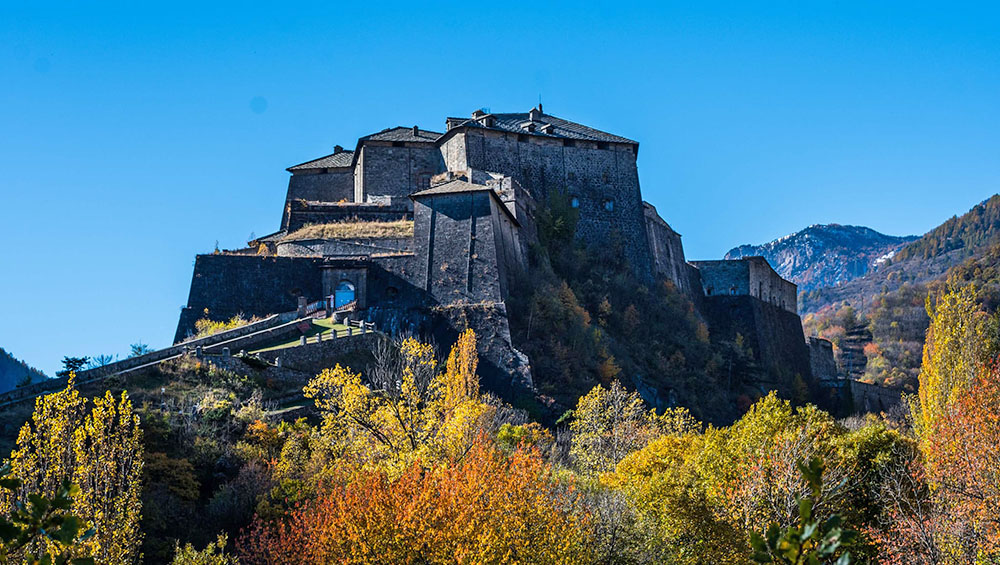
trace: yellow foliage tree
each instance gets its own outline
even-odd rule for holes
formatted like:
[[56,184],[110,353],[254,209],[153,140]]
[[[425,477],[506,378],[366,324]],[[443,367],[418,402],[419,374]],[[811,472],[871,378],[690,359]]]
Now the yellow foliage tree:
[[305,395],[314,401],[323,414],[325,436],[340,446],[339,452],[356,458],[361,463],[399,472],[417,459],[432,461],[460,455],[470,447],[495,410],[480,398],[477,372],[476,336],[472,330],[466,330],[453,347],[441,374],[437,372],[437,363],[430,345],[408,338],[399,345],[398,357],[386,362],[382,370],[373,370],[370,376],[371,386],[363,382],[360,374],[339,365],[324,371],[305,386]]
[[919,434],[926,436],[937,420],[943,417],[957,396],[973,383],[983,367],[982,360],[984,348],[985,316],[977,307],[975,288],[971,284],[960,288],[953,287],[939,297],[933,307],[928,298],[928,311],[932,319],[927,331],[919,380],[919,405],[915,411],[915,426]]
[[653,410],[647,409],[638,392],[629,392],[616,379],[608,389],[598,385],[578,401],[570,426],[572,437],[570,455],[582,470],[589,473],[610,472],[626,455],[643,447],[666,429],[688,430],[700,426],[684,408],[667,410],[663,415],[657,415]]
[[81,488],[75,499],[70,511],[90,523],[95,533],[80,548],[103,563],[130,563],[136,560],[142,537],[139,527],[141,513],[140,484],[143,462],[143,448],[138,418],[126,393],[117,400],[110,392],[94,400],[93,408],[88,413],[86,400],[81,397],[71,376],[69,385],[62,391],[39,398],[30,421],[21,428],[15,450],[10,456],[11,477],[22,481],[19,491],[0,500],[0,512],[6,512],[32,492],[51,498],[67,478]]

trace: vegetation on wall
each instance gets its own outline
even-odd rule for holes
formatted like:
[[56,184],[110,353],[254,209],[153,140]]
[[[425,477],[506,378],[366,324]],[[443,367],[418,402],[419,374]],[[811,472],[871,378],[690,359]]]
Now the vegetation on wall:
[[395,221],[354,221],[336,222],[324,224],[309,224],[285,236],[282,240],[287,241],[325,239],[368,239],[391,238],[403,238],[412,237],[414,222],[410,220],[397,220]]
[[574,234],[578,215],[566,195],[556,194],[536,212],[539,243],[530,249],[528,273],[514,285],[508,307],[514,345],[530,357],[536,387],[564,410],[597,384],[607,386],[617,379],[640,391],[645,401],[657,407],[686,406],[698,417],[712,422],[730,422],[761,393],[748,385],[756,375],[751,352],[741,343],[712,343],[706,325],[691,302],[668,279],[649,283],[637,279],[624,257],[622,240],[613,237],[598,247],[587,247]]

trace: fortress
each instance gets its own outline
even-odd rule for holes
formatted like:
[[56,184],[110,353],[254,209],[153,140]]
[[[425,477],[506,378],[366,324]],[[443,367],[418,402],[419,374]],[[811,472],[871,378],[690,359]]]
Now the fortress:
[[464,327],[473,327],[481,337],[482,357],[493,387],[531,386],[530,361],[512,344],[505,307],[515,278],[526,275],[528,250],[537,239],[536,212],[558,198],[577,211],[576,237],[589,246],[599,246],[614,238],[620,242],[633,273],[642,281],[669,280],[695,304],[714,336],[742,336],[764,367],[780,367],[808,378],[811,372],[809,354],[798,317],[795,285],[779,277],[762,257],[726,261],[686,262],[680,237],[641,196],[637,168],[638,142],[544,113],[540,105],[525,113],[473,112],[469,118],[447,118],[443,134],[414,127],[394,127],[360,138],[352,151],[336,146],[333,153],[292,167],[279,231],[250,242],[248,248],[197,256],[187,307],[183,308],[174,339],[179,342],[192,332],[198,318],[224,319],[237,314],[264,315],[294,310],[300,301],[328,299],[388,332],[410,331],[438,335],[442,341]]

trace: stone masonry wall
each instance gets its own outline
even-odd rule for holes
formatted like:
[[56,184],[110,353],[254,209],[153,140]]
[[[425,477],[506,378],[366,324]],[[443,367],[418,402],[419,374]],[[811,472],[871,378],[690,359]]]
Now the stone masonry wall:
[[493,215],[495,211],[493,197],[486,191],[430,196],[418,199],[415,204],[414,244],[417,251],[417,261],[422,273],[420,286],[440,304],[454,303],[499,302],[504,300],[503,274],[499,261],[497,243],[499,235],[494,233]]
[[284,241],[277,244],[277,255],[284,257],[313,257],[359,255],[368,255],[384,253],[412,252],[412,237],[404,238],[374,238],[356,239]]
[[796,285],[783,279],[774,271],[763,257],[750,257],[736,260],[696,261],[692,262],[699,270],[705,296],[747,295],[797,314],[797,294]]
[[808,343],[811,369],[813,377],[820,380],[832,380],[838,378],[838,372],[833,351],[833,344],[828,340],[814,336],[809,336]]
[[703,292],[706,297],[721,296],[750,295],[749,265],[744,261],[696,261],[691,263],[698,268],[700,276]]
[[443,171],[444,165],[441,153],[434,144],[424,143],[407,143],[401,148],[385,142],[365,142],[362,146],[355,177],[355,202],[367,202],[371,196],[389,196],[403,204],[410,205],[409,194],[428,187],[421,184],[422,178],[428,182],[431,176]]
[[623,239],[626,256],[635,271],[643,277],[650,277],[650,258],[636,164],[636,156],[632,145],[618,144],[599,145],[595,142],[550,138],[487,130],[470,129],[465,132],[467,168],[506,174],[526,189],[539,204],[543,205],[551,194],[564,193],[578,202],[579,218],[576,234],[589,245],[606,245],[615,234]]
[[314,173],[299,172],[292,175],[289,180],[287,197],[289,201],[299,199],[310,201],[337,202],[341,201],[348,202],[353,201],[354,188],[353,183],[353,172],[349,167],[340,169],[331,169],[332,172]]
[[247,316],[262,316],[295,310],[297,306],[298,296],[304,296],[311,301],[322,298],[322,279],[320,271],[321,260],[306,258],[299,258],[212,254],[197,256],[187,306],[183,309],[175,336],[175,341],[179,341],[194,330],[194,322],[203,317],[206,308],[210,318],[217,320],[227,319],[241,313]]
[[766,302],[797,314],[797,288],[795,284],[780,277],[763,257],[751,257],[746,259],[749,264],[749,278],[750,294]]
[[644,203],[644,212],[648,239],[650,246],[653,268],[655,273],[672,281],[682,293],[689,296],[696,292],[701,292],[701,288],[692,288],[687,265],[684,255],[681,238],[657,213],[655,208],[651,205]]
[[703,312],[707,318],[712,339],[732,341],[738,334],[742,336],[745,345],[751,348],[759,365],[772,376],[787,378],[797,375],[807,381],[812,377],[810,355],[803,332],[800,319],[797,314],[746,295],[713,295],[704,299]]
[[322,224],[357,220],[366,221],[393,221],[412,217],[412,206],[407,202],[395,202],[391,204],[319,203],[304,203],[300,201],[293,201],[286,204],[288,220],[283,229],[292,232],[310,224]]

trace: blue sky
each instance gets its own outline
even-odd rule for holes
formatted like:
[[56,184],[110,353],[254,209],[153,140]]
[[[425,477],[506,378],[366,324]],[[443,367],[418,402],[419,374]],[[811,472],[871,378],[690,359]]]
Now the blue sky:
[[133,341],[168,346],[187,294],[195,254],[243,244],[251,232],[263,235],[276,229],[287,184],[286,167],[330,152],[335,143],[351,148],[359,136],[398,124],[443,130],[445,117],[484,107],[497,111],[525,111],[541,99],[547,112],[638,140],[643,195],[682,236],[688,258],[717,258],[737,244],[764,242],[814,223],[859,224],[892,234],[921,233],[998,191],[1000,182],[1000,39],[997,9],[982,5],[902,3],[611,3],[603,5],[499,2],[466,4],[335,2],[311,5],[184,4],[7,3],[0,4],[0,229],[5,245],[0,271],[0,346],[51,374],[63,355],[125,354]]

